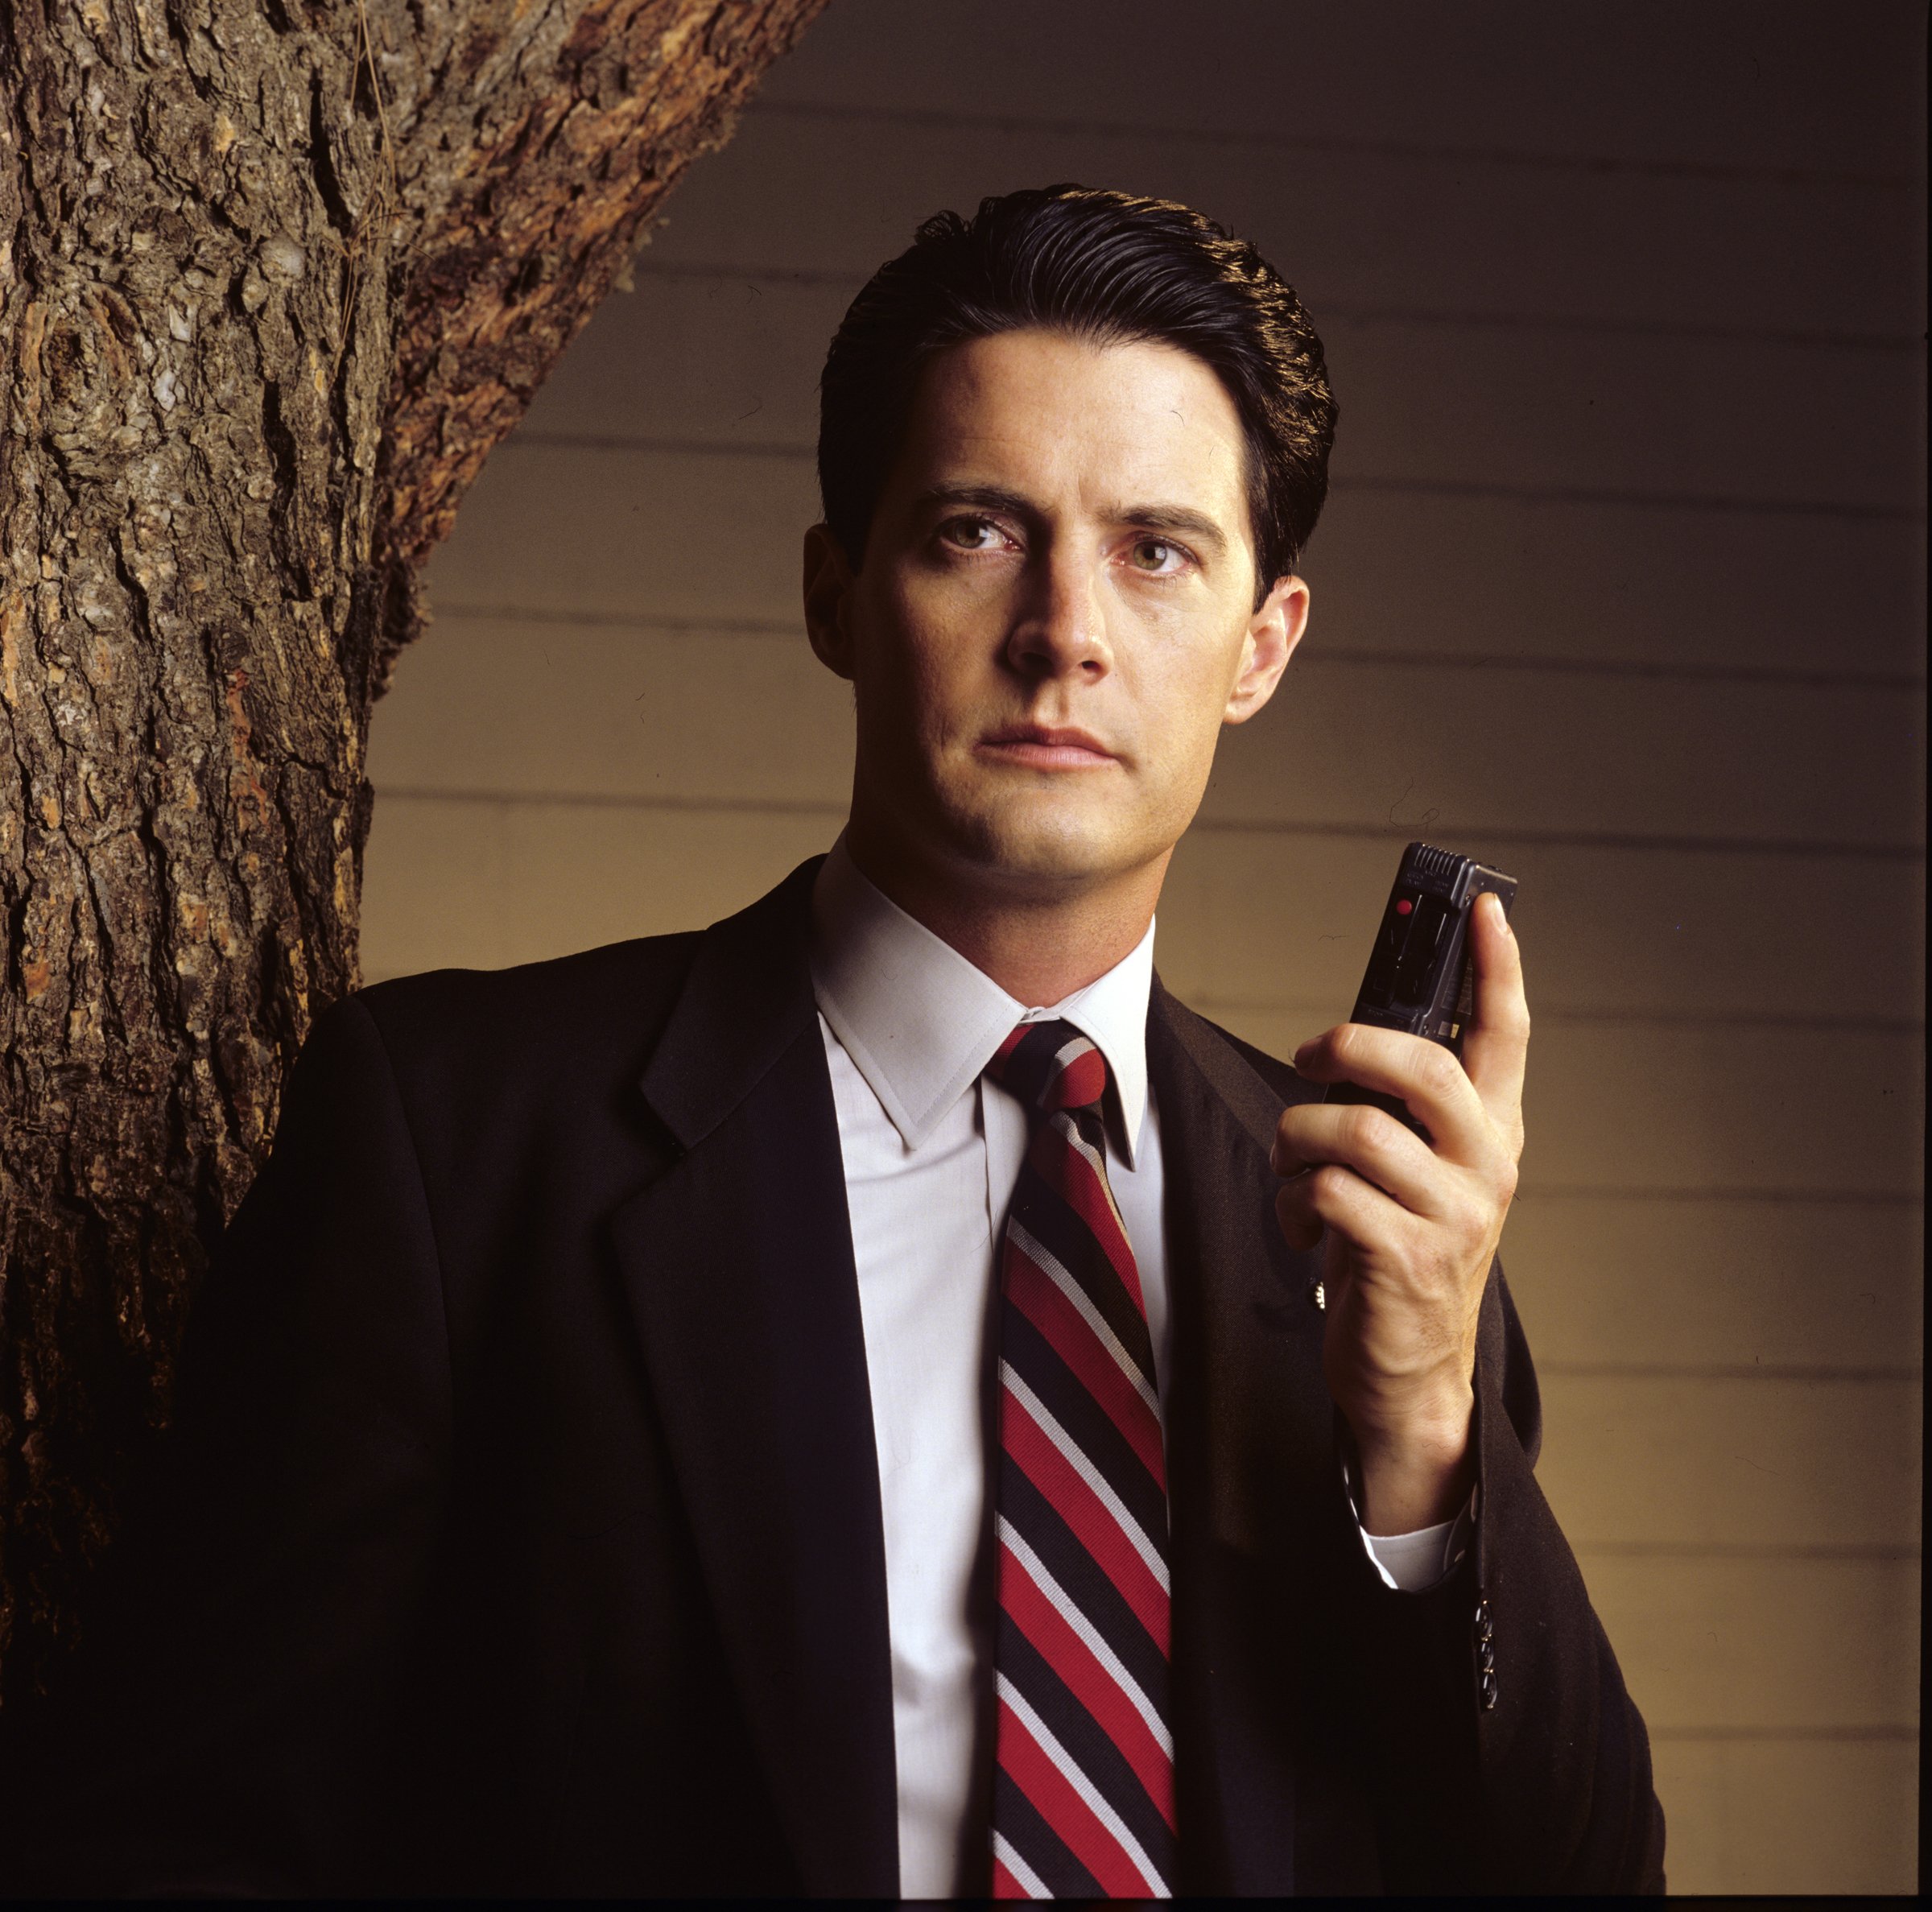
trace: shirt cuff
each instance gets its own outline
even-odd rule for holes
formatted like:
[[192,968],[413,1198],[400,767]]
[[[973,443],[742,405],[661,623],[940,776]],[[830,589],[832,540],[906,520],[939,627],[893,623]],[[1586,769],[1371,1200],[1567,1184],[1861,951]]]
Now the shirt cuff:
[[1474,1485],[1462,1511],[1451,1521],[1400,1535],[1371,1536],[1360,1524],[1360,1506],[1346,1453],[1340,1457],[1344,1484],[1366,1554],[1385,1584],[1394,1591],[1422,1592],[1447,1578],[1466,1556],[1476,1511],[1477,1490]]

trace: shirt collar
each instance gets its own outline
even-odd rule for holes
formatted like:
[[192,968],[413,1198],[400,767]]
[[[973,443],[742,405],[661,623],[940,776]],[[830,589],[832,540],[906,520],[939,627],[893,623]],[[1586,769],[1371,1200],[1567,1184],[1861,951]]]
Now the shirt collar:
[[1146,1107],[1146,1030],[1153,968],[1154,923],[1129,956],[1097,980],[1053,1006],[1033,1009],[1019,1002],[960,953],[892,902],[857,869],[840,836],[819,872],[814,889],[811,964],[817,1005],[910,1150],[916,1149],[989,1064],[1000,1044],[1019,1022],[1064,1018],[1088,1037],[1104,1055],[1119,1097],[1125,1163],[1133,1167]]

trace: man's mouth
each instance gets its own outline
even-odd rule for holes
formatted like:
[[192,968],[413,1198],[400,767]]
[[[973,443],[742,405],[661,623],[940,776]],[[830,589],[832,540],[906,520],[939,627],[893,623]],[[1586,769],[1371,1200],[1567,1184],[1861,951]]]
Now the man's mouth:
[[980,750],[1018,766],[1047,770],[1096,769],[1117,761],[1113,752],[1090,733],[1075,728],[1046,726],[1028,723],[1002,726],[989,733],[980,741]]

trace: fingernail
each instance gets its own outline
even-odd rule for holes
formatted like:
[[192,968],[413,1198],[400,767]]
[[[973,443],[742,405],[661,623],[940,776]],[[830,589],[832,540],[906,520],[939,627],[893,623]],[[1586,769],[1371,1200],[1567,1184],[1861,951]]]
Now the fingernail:
[[1293,1065],[1298,1068],[1315,1049],[1315,1041],[1311,1039],[1300,1045],[1294,1051],[1291,1059]]

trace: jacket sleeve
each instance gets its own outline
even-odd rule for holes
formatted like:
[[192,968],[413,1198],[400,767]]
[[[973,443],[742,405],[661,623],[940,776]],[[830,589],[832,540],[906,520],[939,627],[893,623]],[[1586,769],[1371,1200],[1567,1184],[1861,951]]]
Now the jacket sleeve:
[[46,1800],[31,1885],[61,1893],[239,1896],[347,1893],[361,1886],[395,1749],[398,1696],[427,1592],[450,1452],[450,1373],[437,1252],[411,1134],[376,1022],[353,997],[320,1018],[289,1080],[273,1154],[221,1239],[191,1316],[181,1357],[173,1423],[130,1523],[110,1554],[72,1677],[57,1687],[19,1758],[39,1772]]
[[1540,1398],[1529,1350],[1499,1265],[1492,1270],[1480,1315],[1476,1380],[1476,1492],[1472,1545],[1445,1580],[1421,1594],[1393,1592],[1380,1581],[1357,1542],[1348,1568],[1358,1691],[1370,1702],[1364,1743],[1385,1881],[1393,1891],[1662,1893],[1665,1822],[1653,1789],[1649,1741],[1571,1551],[1533,1474],[1541,1437]]

